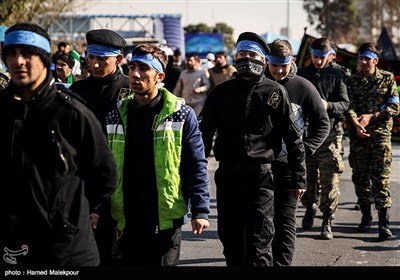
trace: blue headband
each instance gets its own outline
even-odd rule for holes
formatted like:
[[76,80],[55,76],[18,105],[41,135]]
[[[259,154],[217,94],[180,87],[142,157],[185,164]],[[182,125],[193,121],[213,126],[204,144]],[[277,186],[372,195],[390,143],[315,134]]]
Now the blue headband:
[[264,58],[266,57],[266,53],[264,49],[259,43],[252,41],[246,40],[242,40],[237,43],[236,48],[238,52],[241,51],[251,51],[257,53],[263,57]]
[[149,52],[148,54],[142,55],[134,55],[130,61],[131,62],[138,61],[144,63],[148,65],[156,71],[156,72],[161,73],[163,72],[163,67],[161,62],[151,54]]
[[367,50],[362,53],[358,53],[358,56],[361,57],[367,57],[373,59],[378,58],[378,55],[375,53],[369,50]]
[[15,45],[25,45],[34,46],[39,48],[42,49],[48,53],[51,53],[51,46],[49,40],[43,36],[37,33],[31,31],[25,30],[16,30],[5,34],[4,45],[4,46]]
[[292,58],[292,56],[289,56],[282,58],[275,56],[271,55],[267,55],[266,57],[269,63],[279,65],[286,65],[290,63]]
[[87,48],[88,54],[91,55],[103,57],[108,57],[117,56],[121,54],[121,49],[103,45],[97,44],[91,44],[87,46]]
[[311,48],[311,50],[310,51],[312,55],[318,57],[322,57],[324,58],[328,56],[328,55],[332,53],[332,51],[331,50],[327,52],[324,52],[321,50]]

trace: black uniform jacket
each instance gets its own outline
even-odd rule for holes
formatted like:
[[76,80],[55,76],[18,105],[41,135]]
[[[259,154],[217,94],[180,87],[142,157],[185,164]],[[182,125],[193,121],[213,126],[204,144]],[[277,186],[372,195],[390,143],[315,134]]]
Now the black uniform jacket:
[[104,133],[106,134],[105,122],[107,114],[115,108],[117,101],[125,97],[129,94],[129,78],[123,74],[121,70],[117,67],[117,71],[103,78],[97,78],[90,76],[82,80],[76,81],[70,86],[70,90],[76,93],[84,99],[88,108],[91,109],[102,125]]
[[328,102],[327,112],[330,119],[330,129],[336,132],[337,135],[341,135],[344,133],[342,123],[342,121],[350,103],[345,82],[344,83],[345,77],[341,71],[341,70],[334,68],[330,66],[318,69],[312,64],[299,69],[297,73],[298,75],[303,77],[310,81],[317,89],[320,94],[321,98]]
[[306,175],[304,157],[305,159],[305,150],[300,130],[297,126],[286,89],[281,85],[263,76],[258,80],[251,82],[235,78],[219,85],[211,92],[199,117],[202,134],[206,150],[206,156],[209,156],[212,147],[214,134],[216,133],[214,152],[216,160],[230,162],[272,163],[278,156],[281,150],[283,139],[287,147],[289,155],[289,165],[292,172],[292,189],[305,188]]
[[27,254],[15,257],[17,264],[23,265],[40,264],[60,266],[69,265],[98,265],[99,261],[98,252],[90,223],[90,214],[92,209],[111,196],[116,185],[117,175],[115,162],[100,125],[93,113],[84,105],[54,85],[54,80],[49,72],[46,81],[40,88],[32,101],[26,103],[15,98],[15,88],[12,81],[4,91],[0,92],[0,119],[2,130],[0,141],[0,159],[2,168],[0,172],[2,194],[0,198],[0,222],[2,226],[0,233],[0,247],[15,251],[27,249]]

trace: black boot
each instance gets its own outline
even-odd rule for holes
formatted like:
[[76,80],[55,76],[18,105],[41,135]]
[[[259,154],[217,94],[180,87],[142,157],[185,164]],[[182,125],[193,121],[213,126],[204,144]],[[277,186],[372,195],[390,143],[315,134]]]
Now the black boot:
[[328,240],[333,239],[332,229],[331,229],[333,217],[333,214],[323,213],[323,219],[322,228],[320,236],[322,240],[323,239]]
[[379,239],[383,241],[388,239],[393,236],[389,228],[389,215],[387,207],[382,209],[378,209],[379,223]]
[[307,208],[304,216],[302,222],[302,227],[304,230],[308,230],[312,228],[314,221],[314,220],[318,207],[314,202],[311,206],[307,206]]
[[372,218],[371,209],[371,205],[362,205],[361,204],[360,209],[362,213],[362,217],[361,222],[358,227],[358,232],[369,232],[371,226]]

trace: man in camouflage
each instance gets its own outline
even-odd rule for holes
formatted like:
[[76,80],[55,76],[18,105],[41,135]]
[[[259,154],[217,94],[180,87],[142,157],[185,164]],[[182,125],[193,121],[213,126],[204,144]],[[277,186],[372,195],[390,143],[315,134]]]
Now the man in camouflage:
[[357,227],[359,232],[369,232],[372,220],[371,207],[373,203],[378,211],[379,223],[379,240],[386,240],[392,236],[389,226],[389,217],[388,210],[392,204],[390,192],[390,177],[392,157],[391,136],[391,130],[393,126],[393,117],[399,114],[399,97],[396,82],[392,73],[382,70],[377,67],[380,51],[373,43],[364,43],[358,49],[358,72],[350,77],[347,83],[350,102],[348,113],[350,145],[349,162],[352,172],[352,177],[362,214],[361,224]]
[[10,77],[9,73],[5,72],[2,70],[0,70],[0,90],[3,90],[7,85],[10,79]]
[[[319,204],[319,208],[323,215],[320,238],[326,240],[333,239],[332,222],[338,208],[340,192],[340,178],[346,168],[343,159],[343,148],[342,143],[344,131],[342,123],[343,115],[347,111],[349,103],[348,95],[343,73],[339,70],[331,66],[332,56],[332,50],[331,39],[324,37],[320,37],[312,42],[310,51],[312,63],[298,70],[298,75],[303,77],[312,82],[317,89],[321,97],[323,105],[328,114],[330,121],[330,131],[328,136],[321,146],[316,150],[314,154],[306,157],[307,173],[307,189],[301,200],[302,204],[306,207],[306,211],[302,221],[302,228],[309,231],[313,226],[316,213]],[[320,198],[320,202],[318,202],[318,190],[321,189]]]

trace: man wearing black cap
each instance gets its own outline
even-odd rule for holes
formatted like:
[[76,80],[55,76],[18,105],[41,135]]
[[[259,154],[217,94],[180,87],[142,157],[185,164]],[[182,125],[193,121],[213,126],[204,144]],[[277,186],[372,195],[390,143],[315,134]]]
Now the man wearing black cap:
[[305,152],[300,131],[296,124],[286,89],[282,86],[264,76],[265,58],[270,51],[263,38],[251,31],[240,34],[237,41],[236,68],[235,78],[219,85],[211,92],[199,117],[202,134],[206,150],[206,156],[210,155],[214,134],[216,135],[214,154],[219,166],[215,174],[215,181],[217,189],[218,233],[224,248],[227,266],[273,266],[271,245],[274,234],[274,188],[271,170],[271,164],[280,153],[282,143],[284,139],[288,152],[288,163],[292,172],[291,185],[293,189],[305,188]]
[[106,29],[89,30],[86,35],[87,47],[87,54],[86,58],[87,64],[91,72],[90,76],[73,84],[70,89],[79,94],[82,98],[86,100],[88,108],[92,110],[102,125],[105,133],[105,115],[114,108],[117,101],[123,98],[129,91],[129,79],[123,73],[119,67],[119,63],[123,60],[123,49],[126,45],[125,39],[114,31]]
[[2,123],[2,134],[0,138],[0,159],[2,166],[0,173],[3,188],[0,198],[0,246],[5,252],[1,266],[9,264],[17,267],[39,265],[47,267],[60,266],[99,266],[99,255],[94,236],[90,223],[90,212],[113,193],[117,179],[116,164],[100,125],[93,113],[66,91],[63,87],[57,88],[50,70],[51,62],[51,48],[49,35],[38,25],[27,23],[12,25],[6,32],[2,57],[6,64],[11,77],[9,84],[0,94],[0,119]]
[[[106,29],[99,29],[88,31],[86,35],[87,45],[88,43],[86,60],[88,68],[90,69],[91,75],[85,79],[77,81],[71,85],[70,89],[80,95],[87,103],[87,107],[92,110],[102,125],[104,133],[106,134],[106,129],[105,125],[106,119],[106,114],[114,109],[117,102],[130,92],[129,87],[129,79],[122,71],[119,66],[124,57],[122,52],[126,44],[125,39],[114,31]],[[101,261],[101,265],[110,265],[112,262],[111,241],[115,232],[108,230],[114,228],[108,223],[112,223],[108,204],[103,204],[102,209],[96,209],[96,213],[92,215],[94,224],[92,225],[96,231],[96,239],[98,243]]]

